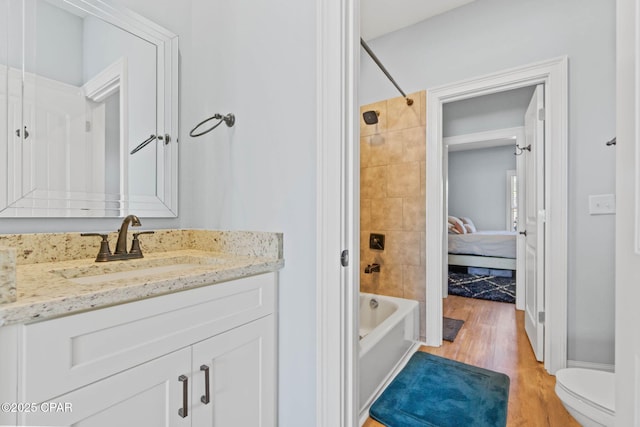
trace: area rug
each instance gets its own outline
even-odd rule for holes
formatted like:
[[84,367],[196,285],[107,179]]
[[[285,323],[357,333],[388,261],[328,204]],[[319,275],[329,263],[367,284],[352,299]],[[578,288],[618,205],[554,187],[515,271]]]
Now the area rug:
[[443,320],[443,339],[447,341],[453,342],[464,323],[464,320],[455,319],[444,317]]
[[504,374],[450,360],[422,352],[416,352],[407,364],[370,408],[370,417],[388,427],[493,427],[506,426],[509,385],[509,377]]
[[468,274],[450,271],[448,281],[448,294],[453,295],[488,300],[510,303],[515,303],[516,289],[516,283],[515,278]]

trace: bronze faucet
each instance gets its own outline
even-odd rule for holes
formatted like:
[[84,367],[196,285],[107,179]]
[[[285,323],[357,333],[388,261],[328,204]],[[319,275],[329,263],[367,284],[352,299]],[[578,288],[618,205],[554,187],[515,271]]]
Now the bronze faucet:
[[136,215],[129,215],[125,217],[119,230],[117,242],[115,250],[114,255],[126,255],[128,254],[126,245],[127,241],[127,236],[129,224],[132,226],[138,227],[142,225],[139,219]]
[[109,246],[108,239],[108,235],[103,233],[82,233],[81,236],[98,236],[102,238],[100,249],[95,261],[98,262],[143,258],[143,255],[140,246],[138,236],[141,234],[151,234],[155,231],[145,231],[134,233],[130,251],[127,253],[127,236],[129,224],[136,227],[141,226],[141,222],[137,216],[133,215],[128,215],[123,221],[118,233],[118,238],[115,251],[112,255]]

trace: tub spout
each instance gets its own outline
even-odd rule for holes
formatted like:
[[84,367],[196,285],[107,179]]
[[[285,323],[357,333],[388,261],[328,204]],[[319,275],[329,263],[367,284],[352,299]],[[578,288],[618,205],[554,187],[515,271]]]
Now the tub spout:
[[380,272],[380,264],[376,263],[368,265],[365,268],[364,273],[369,274],[376,272]]

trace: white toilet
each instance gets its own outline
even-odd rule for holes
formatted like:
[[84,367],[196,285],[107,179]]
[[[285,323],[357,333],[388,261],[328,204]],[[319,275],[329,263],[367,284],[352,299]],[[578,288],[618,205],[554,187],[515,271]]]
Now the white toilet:
[[614,398],[614,373],[592,369],[572,368],[557,370],[555,392],[569,413],[584,427],[598,427],[603,426],[610,427],[614,426],[615,411]]

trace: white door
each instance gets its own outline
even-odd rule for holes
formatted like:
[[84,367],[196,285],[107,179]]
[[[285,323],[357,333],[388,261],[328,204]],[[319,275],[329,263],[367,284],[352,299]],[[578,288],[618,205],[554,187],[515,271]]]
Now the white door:
[[193,426],[275,427],[276,423],[275,412],[275,398],[276,390],[275,379],[276,367],[275,352],[274,321],[273,314],[203,341],[193,346],[193,417]]
[[544,171],[544,85],[537,85],[525,115],[525,148],[523,152],[525,167],[525,219],[525,230],[518,230],[525,235],[525,329],[531,344],[537,360],[542,362],[544,353],[544,326],[543,322],[544,300]]
[[[91,192],[91,172],[93,165],[90,160],[92,147],[86,137],[85,100],[80,88],[30,73],[24,73],[24,125],[30,133],[23,143],[24,148],[23,171],[25,187],[23,195],[36,189],[35,197],[50,198],[52,194],[70,192]],[[104,165],[104,147],[101,160]]]
[[191,417],[189,411],[184,418],[178,413],[183,407],[185,396],[187,400],[187,412],[190,401],[190,384],[180,381],[180,375],[188,376],[191,366],[191,348],[186,348],[156,359],[61,396],[36,404],[33,411],[21,413],[19,423],[26,426],[45,426],[104,427],[120,426],[159,427],[191,427]]

